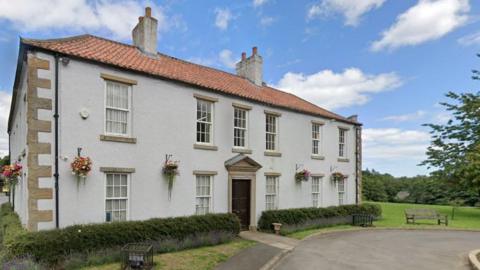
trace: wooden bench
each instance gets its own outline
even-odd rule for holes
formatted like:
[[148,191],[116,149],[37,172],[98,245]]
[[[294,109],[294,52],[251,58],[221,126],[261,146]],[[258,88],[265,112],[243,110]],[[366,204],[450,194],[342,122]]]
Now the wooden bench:
[[417,220],[437,220],[438,225],[443,224],[445,224],[445,226],[448,226],[448,215],[443,215],[438,213],[436,210],[432,209],[406,209],[405,211],[405,215],[407,224],[415,224],[416,219]]

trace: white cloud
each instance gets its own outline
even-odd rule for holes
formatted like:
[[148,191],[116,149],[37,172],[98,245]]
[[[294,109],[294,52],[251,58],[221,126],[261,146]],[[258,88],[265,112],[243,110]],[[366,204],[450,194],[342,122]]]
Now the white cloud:
[[330,109],[334,109],[356,105],[362,105],[369,101],[370,95],[395,88],[401,85],[401,79],[394,73],[385,73],[374,75],[366,74],[357,68],[349,68],[340,73],[336,73],[330,70],[323,70],[313,74],[309,75],[298,73],[289,72],[284,75],[277,84],[276,87],[295,94],[320,106]]
[[3,156],[8,155],[8,146],[9,148],[7,130],[8,120],[10,108],[11,98],[11,94],[6,92],[7,91],[0,91],[0,156]]
[[175,15],[168,18],[163,9],[147,0],[138,1],[128,0],[117,1],[107,0],[103,1],[99,0],[92,1],[82,0],[46,0],[42,1],[32,0],[22,0],[14,1],[0,0],[0,19],[5,19],[13,23],[14,27],[26,31],[34,31],[51,29],[73,31],[95,31],[121,39],[129,39],[131,35],[131,31],[138,21],[138,16],[144,15],[144,6],[151,6],[153,11],[153,16],[158,20],[159,32],[165,32],[172,28],[178,29],[181,31],[186,31],[187,27],[181,16]]
[[459,39],[458,40],[459,43],[465,46],[476,45],[480,45],[480,32],[478,32],[462,37]]
[[261,26],[266,27],[270,26],[271,25],[275,22],[276,19],[272,17],[267,16],[260,18],[260,22]]
[[345,18],[345,25],[354,26],[358,25],[359,22],[362,15],[374,9],[381,7],[386,0],[324,0],[320,3],[311,6],[307,12],[307,19],[312,19],[316,17],[327,16],[334,13],[341,13]]
[[419,44],[440,38],[448,33],[465,24],[468,19],[467,13],[470,11],[469,0],[419,0],[417,4],[398,16],[395,23],[388,29],[382,33],[382,38],[374,42],[370,48],[374,51],[379,51],[385,49],[394,49],[403,46],[410,46]]
[[34,31],[51,29],[73,31],[97,31],[121,39],[128,39],[131,35],[131,31],[138,21],[138,17],[144,14],[144,6],[152,6],[153,16],[158,19],[160,32],[165,31],[171,27],[175,27],[167,17],[163,9],[147,0],[138,1],[130,0],[112,1],[114,0],[96,0],[92,1],[82,0],[17,0],[13,1],[7,0],[0,0],[0,19],[4,19],[12,22],[15,27],[24,31]]
[[219,54],[219,60],[221,64],[229,68],[235,68],[235,66],[238,60],[233,57],[231,51],[227,49],[223,49]]
[[386,121],[400,122],[404,122],[409,121],[416,120],[420,119],[426,115],[426,112],[422,110],[419,110],[413,113],[397,115],[393,115],[382,118],[381,120]]
[[375,159],[390,160],[423,160],[425,157],[425,152],[430,142],[430,136],[428,132],[416,130],[404,130],[396,128],[368,128],[363,130],[362,138],[363,140],[363,152],[365,159],[371,160]]
[[233,56],[233,52],[227,49],[224,49],[221,51],[216,55],[212,55],[208,57],[193,57],[187,60],[189,61],[198,64],[206,66],[215,67],[225,67],[230,69],[234,69],[236,64],[236,63],[240,60],[234,57]]
[[234,18],[231,12],[228,8],[223,9],[221,8],[216,8],[215,11],[216,16],[215,21],[215,26],[222,30],[226,30],[228,27],[231,20],[234,19]]
[[270,0],[253,0],[253,5],[254,7],[258,7],[263,5],[269,1]]

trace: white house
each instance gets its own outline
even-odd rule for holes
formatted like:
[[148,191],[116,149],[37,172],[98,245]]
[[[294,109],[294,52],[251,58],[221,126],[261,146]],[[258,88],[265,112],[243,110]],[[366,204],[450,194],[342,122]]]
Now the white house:
[[[246,228],[254,229],[263,210],[305,207],[324,207],[333,205],[358,203],[361,183],[361,125],[354,116],[346,118],[321,108],[296,96],[267,86],[262,79],[263,60],[255,47],[248,59],[244,52],[237,66],[237,75],[180,60],[157,52],[157,23],[148,7],[133,31],[133,46],[90,35],[48,40],[21,39],[8,127],[11,159],[24,165],[23,175],[11,196],[23,224],[30,230],[41,230],[78,224],[210,213],[232,212],[237,214]],[[70,165],[80,147],[82,156],[91,157],[93,167],[85,181],[80,181],[72,174]],[[167,155],[179,162],[179,171],[169,199],[167,183],[161,172]],[[312,173],[308,181],[295,182],[295,172],[306,169]],[[330,181],[333,172],[339,172],[348,177],[343,181]]]

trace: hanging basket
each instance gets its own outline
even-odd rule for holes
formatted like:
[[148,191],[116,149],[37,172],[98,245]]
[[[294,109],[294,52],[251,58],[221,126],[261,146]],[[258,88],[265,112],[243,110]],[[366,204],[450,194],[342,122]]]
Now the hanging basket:
[[301,171],[295,173],[295,181],[298,182],[304,181],[308,181],[309,178],[311,173],[307,170],[305,169]]
[[10,165],[5,165],[3,168],[2,174],[4,177],[9,188],[9,189],[13,189],[18,182],[18,178],[21,176],[22,172],[22,167],[19,163],[15,163]]
[[342,181],[346,179],[348,177],[340,172],[335,172],[333,173],[332,173],[331,177],[331,181],[335,183],[339,182],[337,181]]
[[77,184],[77,185],[81,182],[85,183],[86,178],[89,172],[91,171],[92,163],[91,159],[89,157],[85,157],[77,156],[77,158],[76,156],[71,164],[72,174],[76,176]]
[[162,172],[164,176],[167,181],[168,187],[168,199],[171,200],[171,196],[174,182],[177,175],[179,175],[179,170],[178,161],[173,161],[167,158],[163,166],[162,171]]

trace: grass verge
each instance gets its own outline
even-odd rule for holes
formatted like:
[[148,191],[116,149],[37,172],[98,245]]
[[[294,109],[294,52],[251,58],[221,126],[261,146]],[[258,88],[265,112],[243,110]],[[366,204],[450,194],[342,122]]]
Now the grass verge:
[[[435,229],[467,229],[480,230],[480,209],[473,207],[458,207],[455,211],[455,216],[452,221],[452,206],[438,205],[409,204],[401,203],[380,203],[374,202],[382,207],[382,218],[373,223],[376,227],[399,228],[424,229],[422,228]],[[442,214],[449,215],[449,223],[448,227],[441,225],[437,225],[436,220],[421,220],[415,223],[418,224],[406,224],[404,211],[411,208],[425,208],[434,209]]]
[[[382,210],[382,217],[378,220],[374,222],[374,226],[378,228],[385,228],[418,229],[453,229],[480,230],[480,208],[470,207],[459,207],[455,209],[454,219],[452,221],[452,206],[438,205],[411,204],[397,203],[369,202],[381,206]],[[434,209],[441,213],[449,216],[449,224],[447,227],[443,225],[437,225],[436,220],[420,220],[414,224],[406,224],[404,211],[411,208],[425,208]],[[322,228],[302,230],[291,233],[287,233],[286,236],[300,240],[305,238],[310,235],[331,232],[349,230],[357,230],[362,228],[348,225],[340,225],[338,226],[326,227]]]
[[[220,263],[225,261],[242,250],[255,245],[256,242],[244,240],[238,238],[230,242],[214,246],[205,247],[192,249],[176,252],[160,254],[154,256],[155,265],[154,269],[169,270],[207,270],[215,268]],[[88,270],[116,270],[120,268],[120,263],[115,263],[106,265],[84,268],[81,269]]]

